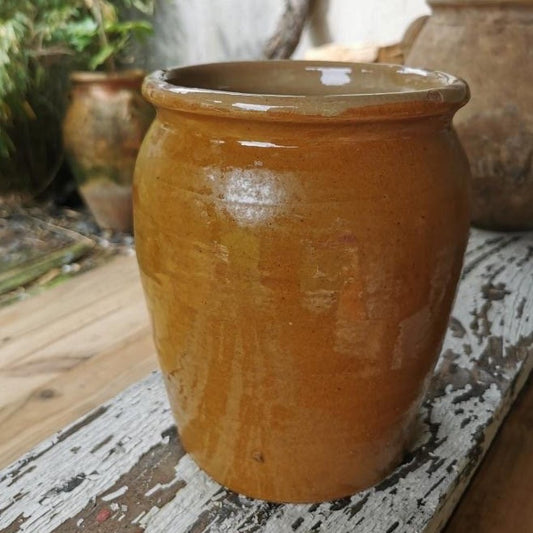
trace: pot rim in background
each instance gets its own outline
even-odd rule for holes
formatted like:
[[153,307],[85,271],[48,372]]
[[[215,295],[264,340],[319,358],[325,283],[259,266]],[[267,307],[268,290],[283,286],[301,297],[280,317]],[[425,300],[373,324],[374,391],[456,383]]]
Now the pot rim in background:
[[[250,61],[210,63],[155,71],[146,77],[143,86],[143,96],[156,107],[195,113],[260,120],[327,120],[334,116],[337,120],[368,121],[418,117],[453,113],[468,102],[470,95],[468,85],[464,80],[446,73],[391,64],[281,60],[277,61]],[[375,88],[364,88],[363,82],[372,82]],[[307,90],[302,90],[301,85],[305,79]],[[258,92],[254,87],[264,88],[264,92]]]
[[72,83],[77,86],[100,84],[105,85],[114,85],[114,84],[122,86],[127,85],[132,85],[139,86],[146,75],[145,71],[141,69],[129,69],[114,72],[98,71],[90,71],[76,70],[71,72],[69,76]]

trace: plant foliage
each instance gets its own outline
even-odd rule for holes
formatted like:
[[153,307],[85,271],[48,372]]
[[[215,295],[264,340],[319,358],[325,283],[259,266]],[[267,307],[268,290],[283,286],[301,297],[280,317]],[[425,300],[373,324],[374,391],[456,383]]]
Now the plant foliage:
[[36,114],[31,104],[31,96],[43,92],[43,87],[50,82],[51,65],[59,61],[70,68],[84,70],[106,69],[112,71],[122,64],[131,62],[130,46],[135,39],[143,39],[152,31],[151,24],[145,20],[128,19],[135,11],[148,16],[152,13],[154,0],[0,0],[0,159],[14,152],[14,145],[9,130],[15,120],[31,119]]

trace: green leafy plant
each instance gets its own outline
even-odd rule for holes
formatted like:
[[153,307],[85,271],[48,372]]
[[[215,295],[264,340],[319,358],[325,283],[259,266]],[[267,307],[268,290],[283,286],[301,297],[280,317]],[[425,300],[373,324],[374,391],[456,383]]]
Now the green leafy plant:
[[[141,18],[135,18],[135,13],[148,16],[152,13],[154,0],[0,0],[0,178],[6,182],[5,176],[10,173],[8,159],[14,157],[25,137],[35,145],[35,132],[24,135],[22,130],[44,113],[46,119],[55,123],[52,128],[58,137],[58,126],[64,103],[67,73],[70,69],[113,71],[132,62],[131,46],[134,41],[145,38],[152,30],[151,23]],[[36,146],[25,147],[33,152]]]
[[78,6],[70,16],[67,24],[62,24],[48,35],[50,42],[63,43],[68,47],[70,52],[75,52],[74,62],[77,68],[92,70],[103,67],[111,71],[117,68],[117,60],[129,61],[126,53],[132,40],[142,40],[152,32],[152,25],[145,20],[122,20],[120,14],[128,10],[135,10],[145,14],[150,14],[153,9],[153,0],[116,0],[112,2],[108,0],[78,0]]

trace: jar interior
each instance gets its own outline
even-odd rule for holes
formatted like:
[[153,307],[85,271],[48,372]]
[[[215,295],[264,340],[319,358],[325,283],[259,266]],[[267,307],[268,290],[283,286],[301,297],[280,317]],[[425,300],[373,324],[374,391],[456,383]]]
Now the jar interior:
[[451,83],[450,76],[439,72],[433,72],[396,65],[373,64],[319,63],[307,61],[266,61],[262,62],[251,62],[199,65],[167,71],[165,81],[173,85],[181,87],[233,93],[289,96],[364,95],[399,93],[442,89]]

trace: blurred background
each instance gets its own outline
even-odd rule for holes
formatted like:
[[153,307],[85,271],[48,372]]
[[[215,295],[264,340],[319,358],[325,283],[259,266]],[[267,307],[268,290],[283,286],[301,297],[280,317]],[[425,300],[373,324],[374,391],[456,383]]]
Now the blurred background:
[[[424,0],[391,0],[376,2],[355,0],[109,0],[2,0],[0,7],[0,304],[10,302],[93,266],[116,252],[133,254],[131,184],[137,150],[154,114],[139,94],[143,75],[155,69],[196,63],[235,60],[281,58],[402,62],[413,38],[430,9]],[[415,24],[410,38],[407,28]]]
[[[483,228],[515,231],[533,228],[533,1],[525,0],[0,0],[0,326],[0,424],[0,467],[5,466],[37,443],[155,369],[155,350],[135,260],[131,205],[132,178],[137,152],[154,113],[140,94],[143,75],[156,69],[197,63],[238,60],[298,59],[396,63],[447,71],[468,80],[473,100],[455,116],[454,124],[468,155],[473,176],[473,223]],[[491,463],[496,476],[489,477],[472,501],[472,512],[484,526],[476,531],[531,531],[530,476],[533,460],[531,452],[533,397],[529,386],[529,397],[519,408],[521,415]],[[506,291],[487,285],[496,301]],[[498,520],[505,520],[517,526],[502,530]],[[471,530],[458,520],[455,531]],[[517,323],[525,304],[518,304]],[[61,282],[90,270],[68,283]]]
[[[263,47],[273,33],[285,9],[285,0],[272,0],[240,2],[236,0],[200,0],[195,2],[184,0],[162,0],[157,3],[154,20],[154,34],[147,47],[146,66],[149,70],[169,65],[240,59],[256,59],[262,57]],[[419,16],[430,13],[425,0],[390,0],[371,2],[360,0],[320,0],[313,3],[309,22],[304,29],[301,40],[293,55],[295,59],[303,58],[309,48],[331,42],[347,44],[361,43],[385,46],[399,42],[409,24]]]
[[[0,190],[4,203],[9,199],[40,199],[51,196],[59,203],[74,204],[78,201],[68,165],[64,165],[61,124],[66,108],[69,72],[73,70],[105,71],[111,58],[116,69],[139,67],[149,71],[159,68],[203,62],[265,58],[265,46],[274,33],[290,3],[280,0],[249,1],[225,0],[3,0],[0,6]],[[307,19],[301,37],[292,57],[303,58],[309,49],[330,42],[363,48],[362,60],[373,57],[376,47],[398,44],[410,22],[429,11],[424,0],[391,0],[380,2],[366,2],[362,0],[318,0],[299,3],[305,6]],[[102,46],[100,21],[102,17],[112,48]]]

